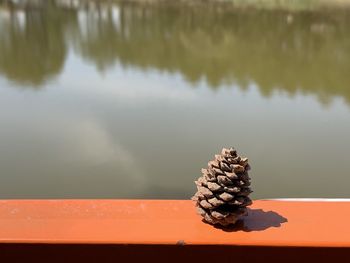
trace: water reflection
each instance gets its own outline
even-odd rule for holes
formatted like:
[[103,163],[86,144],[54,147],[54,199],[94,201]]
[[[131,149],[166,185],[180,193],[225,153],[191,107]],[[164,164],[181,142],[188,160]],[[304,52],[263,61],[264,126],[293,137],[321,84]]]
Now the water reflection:
[[254,191],[252,198],[294,197],[349,197],[349,188],[350,110],[350,90],[346,85],[349,81],[349,18],[347,9],[301,9],[304,10],[235,8],[219,5],[200,5],[118,4],[89,1],[52,1],[28,0],[0,1],[0,198],[189,198],[194,192],[194,181],[199,175],[200,168],[223,146],[234,146],[251,159]]
[[180,73],[188,81],[195,84],[203,80],[215,90],[224,84],[235,84],[243,90],[248,84],[254,82],[265,97],[276,91],[282,91],[292,95],[299,92],[316,95],[321,102],[326,104],[335,96],[340,96],[349,103],[350,99],[350,74],[350,19],[348,9],[323,9],[300,11],[228,8],[221,6],[207,6],[197,5],[193,7],[177,5],[98,4],[94,2],[83,2],[75,6],[78,2],[50,1],[34,6],[23,5],[16,8],[1,0],[0,73],[8,79],[27,86],[40,87],[49,79],[59,76],[70,48],[86,60],[94,64],[100,72],[104,72],[117,63],[127,67],[134,67],[144,70],[152,69],[172,73]]
[[67,48],[67,44],[64,35],[70,20],[70,12],[65,12],[49,2],[44,7],[34,8],[14,9],[10,7],[0,10],[0,73],[4,75],[9,79],[23,85],[30,85],[37,88],[47,80],[58,75],[61,71],[66,58]]

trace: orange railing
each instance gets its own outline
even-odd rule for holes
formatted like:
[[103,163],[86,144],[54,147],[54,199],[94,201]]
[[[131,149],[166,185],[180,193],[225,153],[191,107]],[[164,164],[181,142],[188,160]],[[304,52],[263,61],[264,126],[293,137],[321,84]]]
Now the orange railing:
[[0,204],[0,262],[123,262],[122,260],[137,260],[159,262],[198,262],[202,261],[213,262],[262,262],[266,260],[278,262],[293,262],[303,260],[322,262],[344,258],[350,259],[350,202],[296,201],[255,201],[245,219],[232,228],[222,229],[203,223],[197,214],[192,201],[168,200],[2,200]]

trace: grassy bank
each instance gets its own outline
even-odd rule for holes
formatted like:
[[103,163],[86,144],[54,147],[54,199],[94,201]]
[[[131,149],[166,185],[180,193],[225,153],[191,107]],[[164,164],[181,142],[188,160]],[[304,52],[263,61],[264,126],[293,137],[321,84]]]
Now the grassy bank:
[[[350,0],[78,0],[74,1],[66,0],[53,0],[50,2],[54,2],[62,6],[70,6],[93,5],[104,3],[127,3],[149,5],[178,5],[178,4],[194,6],[195,5],[219,6],[239,8],[271,9],[276,9],[292,11],[314,10],[321,8],[350,8]],[[0,6],[15,6],[36,5],[44,2],[40,0],[24,0],[20,1],[14,0],[0,0]]]

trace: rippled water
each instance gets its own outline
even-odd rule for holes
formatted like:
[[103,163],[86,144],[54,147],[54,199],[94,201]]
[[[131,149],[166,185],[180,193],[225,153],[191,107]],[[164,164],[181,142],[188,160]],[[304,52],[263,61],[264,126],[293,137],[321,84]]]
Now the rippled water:
[[251,174],[255,198],[292,197],[350,197],[350,8],[252,8],[220,4],[137,4],[82,1],[17,1],[0,1],[0,198],[189,198],[195,190],[193,180],[200,175],[200,169],[224,146],[233,146],[250,160],[252,168]]

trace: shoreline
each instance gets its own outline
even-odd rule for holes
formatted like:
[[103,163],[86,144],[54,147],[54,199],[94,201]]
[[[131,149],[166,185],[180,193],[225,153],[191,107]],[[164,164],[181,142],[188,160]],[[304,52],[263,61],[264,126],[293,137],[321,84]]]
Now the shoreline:
[[[277,10],[282,10],[291,12],[296,11],[312,11],[320,9],[327,9],[350,8],[350,0],[271,0],[174,0],[176,1],[168,0],[78,0],[74,1],[66,0],[53,0],[50,2],[69,8],[88,7],[92,6],[120,4],[143,5],[147,6],[166,5],[183,5],[203,7],[216,7],[252,9]],[[40,0],[24,0],[20,1],[8,0],[0,0],[0,9],[5,7],[14,8],[32,6],[39,6],[44,2]]]

